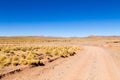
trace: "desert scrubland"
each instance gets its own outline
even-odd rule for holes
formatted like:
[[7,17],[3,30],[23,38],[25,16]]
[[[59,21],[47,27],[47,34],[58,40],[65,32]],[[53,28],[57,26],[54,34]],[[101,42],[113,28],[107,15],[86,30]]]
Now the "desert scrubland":
[[0,37],[0,79],[3,80],[120,80],[120,76],[119,78],[120,72],[120,37],[116,36],[91,36],[83,38],[79,38],[73,37],[69,38],[51,37],[44,37],[32,36],[24,37],[20,36],[22,37]]

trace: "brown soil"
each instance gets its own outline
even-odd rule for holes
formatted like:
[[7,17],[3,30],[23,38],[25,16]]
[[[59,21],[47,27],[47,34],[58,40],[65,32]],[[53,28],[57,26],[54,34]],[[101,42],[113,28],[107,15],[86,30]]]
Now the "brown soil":
[[27,69],[23,71],[10,75],[5,76],[7,77],[2,78],[2,80],[120,80],[120,69],[116,63],[114,59],[108,50],[104,48],[92,46],[85,46],[83,51],[81,52],[80,52],[74,56],[67,58],[59,59],[51,63],[46,65],[47,66],[38,67]]

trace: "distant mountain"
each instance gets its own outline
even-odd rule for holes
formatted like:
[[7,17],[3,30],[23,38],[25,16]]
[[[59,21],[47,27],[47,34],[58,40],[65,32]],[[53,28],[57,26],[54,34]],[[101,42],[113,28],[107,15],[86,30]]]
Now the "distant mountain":
[[92,35],[88,36],[88,38],[120,38],[120,36],[99,36]]

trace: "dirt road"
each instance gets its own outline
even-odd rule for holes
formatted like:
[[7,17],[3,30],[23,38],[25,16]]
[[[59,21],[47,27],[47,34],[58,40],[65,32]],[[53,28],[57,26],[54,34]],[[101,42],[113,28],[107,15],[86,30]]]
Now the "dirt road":
[[112,57],[107,50],[103,49],[104,48],[89,46],[85,46],[84,49],[84,51],[79,53],[76,55],[75,56],[60,60],[54,62],[49,64],[50,65],[45,66],[41,68],[40,67],[29,69],[25,71],[20,72],[13,75],[8,76],[2,79],[3,80],[120,80],[120,69],[115,63]]

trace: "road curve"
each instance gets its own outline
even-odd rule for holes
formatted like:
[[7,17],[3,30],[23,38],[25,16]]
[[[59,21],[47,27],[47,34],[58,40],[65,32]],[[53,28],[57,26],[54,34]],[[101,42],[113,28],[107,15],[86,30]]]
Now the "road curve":
[[76,55],[72,57],[57,61],[53,62],[55,63],[50,63],[50,64],[46,66],[41,69],[39,67],[30,69],[30,70],[23,71],[19,73],[12,75],[4,77],[2,80],[120,80],[120,69],[115,63],[112,57],[107,50],[103,49],[105,48],[90,46],[85,46],[84,49],[84,51],[79,53]]

